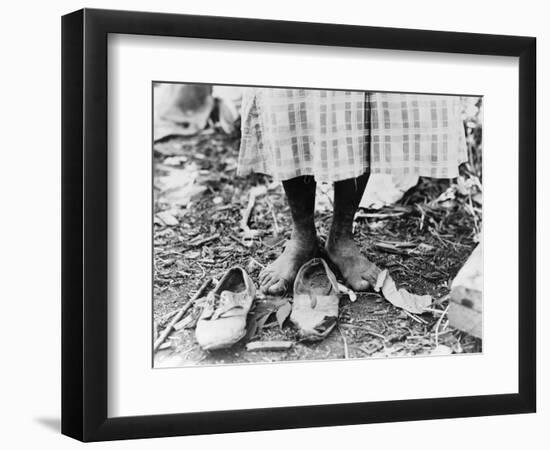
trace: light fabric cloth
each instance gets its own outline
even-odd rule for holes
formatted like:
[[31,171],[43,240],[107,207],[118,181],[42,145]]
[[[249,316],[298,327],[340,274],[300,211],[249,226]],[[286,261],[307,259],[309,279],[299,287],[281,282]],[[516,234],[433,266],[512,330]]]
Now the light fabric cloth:
[[238,172],[239,176],[254,172],[271,175],[278,181],[309,174],[321,182],[332,182],[356,177],[366,172],[399,175],[410,174],[441,178],[453,178],[458,176],[458,165],[468,159],[458,96],[383,93],[373,92],[271,88],[246,88],[243,93],[242,110],[242,136]]

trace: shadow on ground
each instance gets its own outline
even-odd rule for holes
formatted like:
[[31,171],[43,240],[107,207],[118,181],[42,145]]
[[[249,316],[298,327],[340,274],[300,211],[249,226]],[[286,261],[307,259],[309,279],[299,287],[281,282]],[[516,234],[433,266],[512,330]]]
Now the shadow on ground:
[[48,429],[57,433],[61,433],[61,419],[57,417],[38,417],[40,418],[35,418],[35,421],[43,426]]

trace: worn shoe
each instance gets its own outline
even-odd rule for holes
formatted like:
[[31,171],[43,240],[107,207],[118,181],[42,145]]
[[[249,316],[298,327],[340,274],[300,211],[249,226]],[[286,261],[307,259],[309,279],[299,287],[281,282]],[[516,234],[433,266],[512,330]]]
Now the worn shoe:
[[337,323],[339,298],[338,297],[338,284],[334,274],[323,259],[315,258],[303,265],[295,278],[293,307],[290,317],[291,322],[296,326],[304,340],[315,341],[324,339],[332,330]]
[[207,295],[205,305],[197,323],[195,334],[197,342],[205,350],[212,350],[230,347],[244,337],[246,333],[246,318],[255,297],[255,286],[245,270],[240,267],[232,267],[223,277],[214,289]]

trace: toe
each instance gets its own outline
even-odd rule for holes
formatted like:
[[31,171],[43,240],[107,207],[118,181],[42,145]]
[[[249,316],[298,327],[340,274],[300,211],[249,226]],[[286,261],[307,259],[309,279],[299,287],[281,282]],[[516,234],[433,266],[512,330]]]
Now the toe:
[[261,271],[259,275],[259,280],[262,285],[264,281],[267,277],[272,275],[272,272],[267,269],[265,269]]
[[266,276],[264,276],[260,283],[260,285],[262,288],[263,289],[270,286],[272,283],[273,285],[273,275],[271,274],[266,274]]
[[357,280],[354,280],[350,282],[350,284],[354,290],[359,291],[364,291],[368,289],[369,285],[370,285],[368,281],[362,278],[358,278]]
[[282,295],[285,293],[286,289],[286,283],[284,279],[280,279],[266,288],[265,292],[266,294],[273,295]]

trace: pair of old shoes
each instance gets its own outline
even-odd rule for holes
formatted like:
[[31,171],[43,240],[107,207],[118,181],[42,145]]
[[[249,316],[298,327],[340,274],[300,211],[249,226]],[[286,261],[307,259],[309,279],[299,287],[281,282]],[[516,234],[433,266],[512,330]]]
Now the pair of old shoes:
[[[246,319],[255,297],[256,290],[254,284],[244,269],[240,267],[234,267],[227,272],[216,286],[208,295],[205,300],[205,305],[196,326],[196,338],[200,346],[206,350],[212,350],[230,347],[246,335]],[[336,324],[338,315],[338,284],[335,276],[323,259],[315,258],[304,264],[300,269],[295,279],[293,305],[290,320],[298,329],[303,339],[311,341],[320,340],[327,336],[332,330]]]

